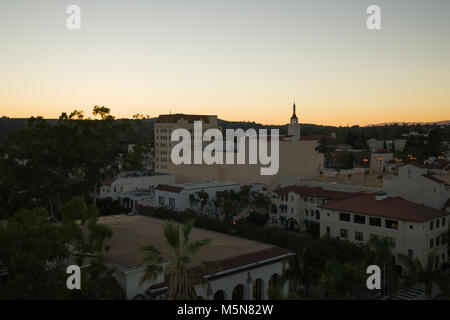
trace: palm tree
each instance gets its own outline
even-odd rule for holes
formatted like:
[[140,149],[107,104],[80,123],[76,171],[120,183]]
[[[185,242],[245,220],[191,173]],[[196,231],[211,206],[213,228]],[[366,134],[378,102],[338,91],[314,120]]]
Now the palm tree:
[[417,284],[424,283],[425,287],[425,298],[430,301],[431,297],[433,284],[437,283],[442,291],[447,292],[449,291],[449,276],[444,272],[438,269],[434,269],[434,263],[436,259],[436,255],[434,251],[433,251],[428,254],[427,258],[427,262],[424,267],[418,258],[413,259],[406,255],[401,254],[399,257],[400,261],[406,266],[407,270],[407,277],[405,282],[405,286],[408,291],[412,286]]
[[364,273],[361,266],[348,263],[343,264],[335,259],[331,259],[326,263],[324,271],[321,276],[320,281],[320,286],[325,290],[325,298],[329,298],[330,296],[337,299],[342,298],[344,299],[353,298],[353,292],[356,287],[363,282],[364,277]]
[[385,273],[384,274],[385,285],[382,286],[382,290],[392,297],[399,288],[399,275],[396,267],[394,263],[392,258],[393,254],[390,240],[385,237],[380,238],[374,238],[369,240],[367,244],[368,256],[367,254],[368,259],[367,263],[377,265],[381,267]]
[[305,286],[305,296],[309,296],[309,290],[311,283],[317,278],[319,273],[318,269],[313,267],[309,264],[311,260],[307,256],[307,252],[305,247],[301,253],[291,257],[289,261],[289,266],[282,274],[280,279],[280,283],[285,283],[285,281],[291,281],[293,291],[297,294],[299,294],[303,285]]
[[198,241],[191,241],[190,234],[194,224],[194,220],[190,219],[186,224],[182,226],[175,222],[167,221],[164,226],[164,236],[167,244],[174,254],[167,269],[165,271],[161,265],[163,260],[160,252],[152,246],[148,245],[142,248],[147,252],[144,261],[147,264],[145,272],[139,283],[141,284],[147,281],[153,281],[162,273],[166,271],[168,276],[168,289],[166,295],[167,299],[172,300],[196,300],[195,284],[203,282],[203,279],[191,269],[188,266],[192,259],[199,250],[210,243],[212,239],[205,239]]

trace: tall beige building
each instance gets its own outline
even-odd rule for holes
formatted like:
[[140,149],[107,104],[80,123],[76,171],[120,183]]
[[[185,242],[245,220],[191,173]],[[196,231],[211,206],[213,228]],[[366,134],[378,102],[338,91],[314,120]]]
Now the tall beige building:
[[[221,130],[217,123],[217,116],[176,114],[172,115],[160,115],[155,125],[155,171],[174,174],[178,183],[201,181],[229,181],[241,184],[262,183],[272,186],[279,185],[282,179],[293,176],[297,179],[317,177],[324,166],[324,155],[317,151],[318,141],[300,138],[300,125],[296,116],[294,107],[294,113],[291,118],[288,135],[279,137],[279,171],[273,175],[261,175],[261,168],[266,166],[259,164],[251,164],[249,160],[249,142],[257,140],[257,132],[246,138],[244,150],[245,156],[245,164],[234,163],[230,164],[224,162],[220,164],[186,164],[174,165],[171,160],[171,149],[179,142],[170,142],[173,129],[184,128],[190,131],[192,140],[194,138],[194,121],[202,121],[202,131],[199,135],[209,128],[217,128]],[[235,160],[238,150],[235,146],[233,150]],[[271,153],[271,143],[267,144],[268,153]],[[210,142],[203,142],[204,147]]]
[[202,135],[205,130],[212,128],[222,129],[218,126],[217,115],[197,115],[175,114],[169,114],[167,115],[160,115],[157,120],[154,127],[155,147],[155,171],[160,172],[170,172],[170,167],[174,166],[171,161],[171,153],[172,147],[178,142],[171,142],[171,135],[174,130],[180,128],[187,129],[190,133],[192,138],[194,138],[194,121],[202,121],[202,133],[195,133]]

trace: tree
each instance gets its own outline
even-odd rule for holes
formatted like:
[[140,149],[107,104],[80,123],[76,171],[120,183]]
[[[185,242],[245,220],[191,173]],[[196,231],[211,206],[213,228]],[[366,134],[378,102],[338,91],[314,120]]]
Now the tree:
[[325,290],[325,298],[345,299],[352,298],[354,296],[353,292],[355,288],[363,282],[364,277],[364,273],[361,266],[350,263],[340,263],[335,259],[331,259],[326,264],[320,279],[320,286]]
[[405,283],[405,287],[409,290],[413,286],[417,284],[424,283],[425,287],[425,299],[430,300],[432,296],[432,292],[433,284],[437,284],[441,289],[443,291],[449,293],[449,278],[448,274],[438,269],[434,269],[434,264],[436,260],[436,255],[434,251],[428,253],[426,265],[422,265],[422,264],[418,258],[413,259],[406,255],[401,254],[399,257],[400,261],[406,266],[407,276]]
[[307,249],[303,247],[303,250],[290,258],[288,263],[288,267],[281,276],[280,281],[282,283],[289,281],[291,282],[291,288],[295,294],[302,295],[302,288],[304,285],[304,290],[303,294],[308,297],[309,293],[309,290],[312,282],[316,280],[319,274],[319,270],[311,265],[310,262],[311,261],[307,255]]
[[382,288],[383,292],[392,298],[399,288],[399,275],[396,267],[394,263],[392,258],[393,254],[390,240],[385,237],[381,238],[373,238],[369,240],[366,247],[367,251],[367,264],[370,265],[374,264],[380,266],[384,273],[385,284]]
[[192,270],[188,265],[199,250],[210,243],[211,239],[205,239],[198,241],[192,241],[190,235],[195,221],[191,219],[182,227],[177,223],[169,221],[164,224],[164,236],[169,249],[174,253],[167,270],[164,270],[161,264],[163,260],[160,252],[150,244],[142,248],[146,253],[144,261],[146,265],[145,273],[140,281],[141,284],[147,281],[154,281],[159,274],[167,271],[168,279],[168,287],[166,295],[167,299],[172,300],[196,300],[195,284],[202,282],[201,277]]
[[[112,231],[105,226],[97,224],[98,215],[93,205],[87,206],[81,198],[75,198],[63,205],[64,219],[62,224],[56,224],[49,221],[46,210],[42,208],[35,208],[31,210],[22,209],[16,213],[9,219],[4,228],[0,227],[0,258],[8,274],[8,279],[6,284],[0,287],[0,299],[109,299],[124,298],[123,292],[114,287],[112,277],[113,269],[108,268],[103,258],[103,254],[108,248],[103,241],[112,236]],[[68,265],[76,264],[81,267],[81,282],[82,290],[68,290],[66,285],[67,275],[66,270]],[[89,257],[89,266],[84,263],[85,257]]]
[[252,197],[251,204],[256,210],[260,211],[260,213],[264,214],[268,214],[268,212],[272,204],[270,198],[261,193],[257,192],[256,194],[252,194]]
[[0,208],[4,216],[10,216],[20,208],[26,208],[30,209],[36,206],[45,206],[55,221],[60,219],[59,207],[70,199],[74,194],[94,197],[95,205],[98,188],[102,180],[108,177],[112,177],[119,171],[120,156],[125,150],[130,139],[136,139],[135,134],[126,120],[114,120],[108,108],[95,106],[93,114],[101,116],[101,120],[84,119],[82,112],[76,110],[69,115],[62,113],[59,119],[55,124],[51,125],[41,117],[31,118],[27,121],[27,129],[12,132],[1,147],[0,162]]

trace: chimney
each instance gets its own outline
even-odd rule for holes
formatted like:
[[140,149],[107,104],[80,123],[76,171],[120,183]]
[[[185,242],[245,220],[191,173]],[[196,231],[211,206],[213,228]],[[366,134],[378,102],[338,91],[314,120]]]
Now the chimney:
[[380,201],[388,198],[388,196],[386,192],[380,191],[376,193],[376,195],[375,199],[378,201]]

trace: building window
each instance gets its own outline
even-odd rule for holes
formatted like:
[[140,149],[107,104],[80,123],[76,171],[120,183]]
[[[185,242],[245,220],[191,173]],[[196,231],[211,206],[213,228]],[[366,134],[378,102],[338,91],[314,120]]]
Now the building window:
[[340,229],[340,238],[343,239],[348,239],[348,230],[346,229]]
[[436,228],[439,228],[440,226],[440,220],[436,220]]
[[316,220],[320,220],[320,213],[317,209],[316,212]]
[[216,292],[213,297],[214,300],[225,300],[225,292],[223,290],[220,290],[216,291]]
[[442,219],[442,226],[445,226],[446,224],[446,219],[444,216]]
[[437,255],[435,259],[435,269],[438,269],[439,267],[440,262],[439,264],[439,258],[441,258]]
[[436,240],[436,246],[439,246],[440,244],[440,237],[437,237]]
[[341,212],[339,214],[339,220],[341,221],[345,221],[349,222],[350,220],[350,214]]
[[396,246],[396,239],[394,238],[388,237],[390,238],[387,238],[389,242],[389,245],[393,248],[397,247]]
[[308,198],[306,197],[304,197],[303,200],[304,202],[308,202]]
[[159,204],[160,206],[164,206],[164,196],[159,196]]
[[413,259],[413,250],[412,249],[408,249],[408,257],[411,259]]
[[308,216],[308,209],[305,209],[305,215]]
[[355,231],[355,240],[358,241],[364,241],[363,234],[363,232]]
[[253,300],[262,300],[262,280],[260,279],[256,279],[253,283]]
[[234,288],[234,289],[232,293],[232,300],[244,300],[244,287],[241,283]]
[[433,230],[434,228],[434,221],[431,221],[430,224],[430,230]]
[[373,226],[381,227],[381,218],[370,217],[369,219],[369,223],[372,227]]
[[365,224],[365,221],[366,217],[361,215],[354,215],[354,223],[363,224]]
[[398,221],[386,219],[385,224],[386,228],[390,229],[394,229],[397,230],[398,228]]
[[169,198],[169,207],[171,208],[175,208],[175,198]]
[[269,280],[269,292],[274,293],[275,293],[275,290],[277,290],[279,285],[279,275],[275,273],[275,274],[272,275]]
[[434,239],[430,239],[429,244],[429,248],[433,248],[434,246]]
[[411,169],[408,169],[408,178],[411,179],[412,173]]
[[326,229],[326,233],[329,237],[331,233],[331,230],[329,226],[327,226]]

